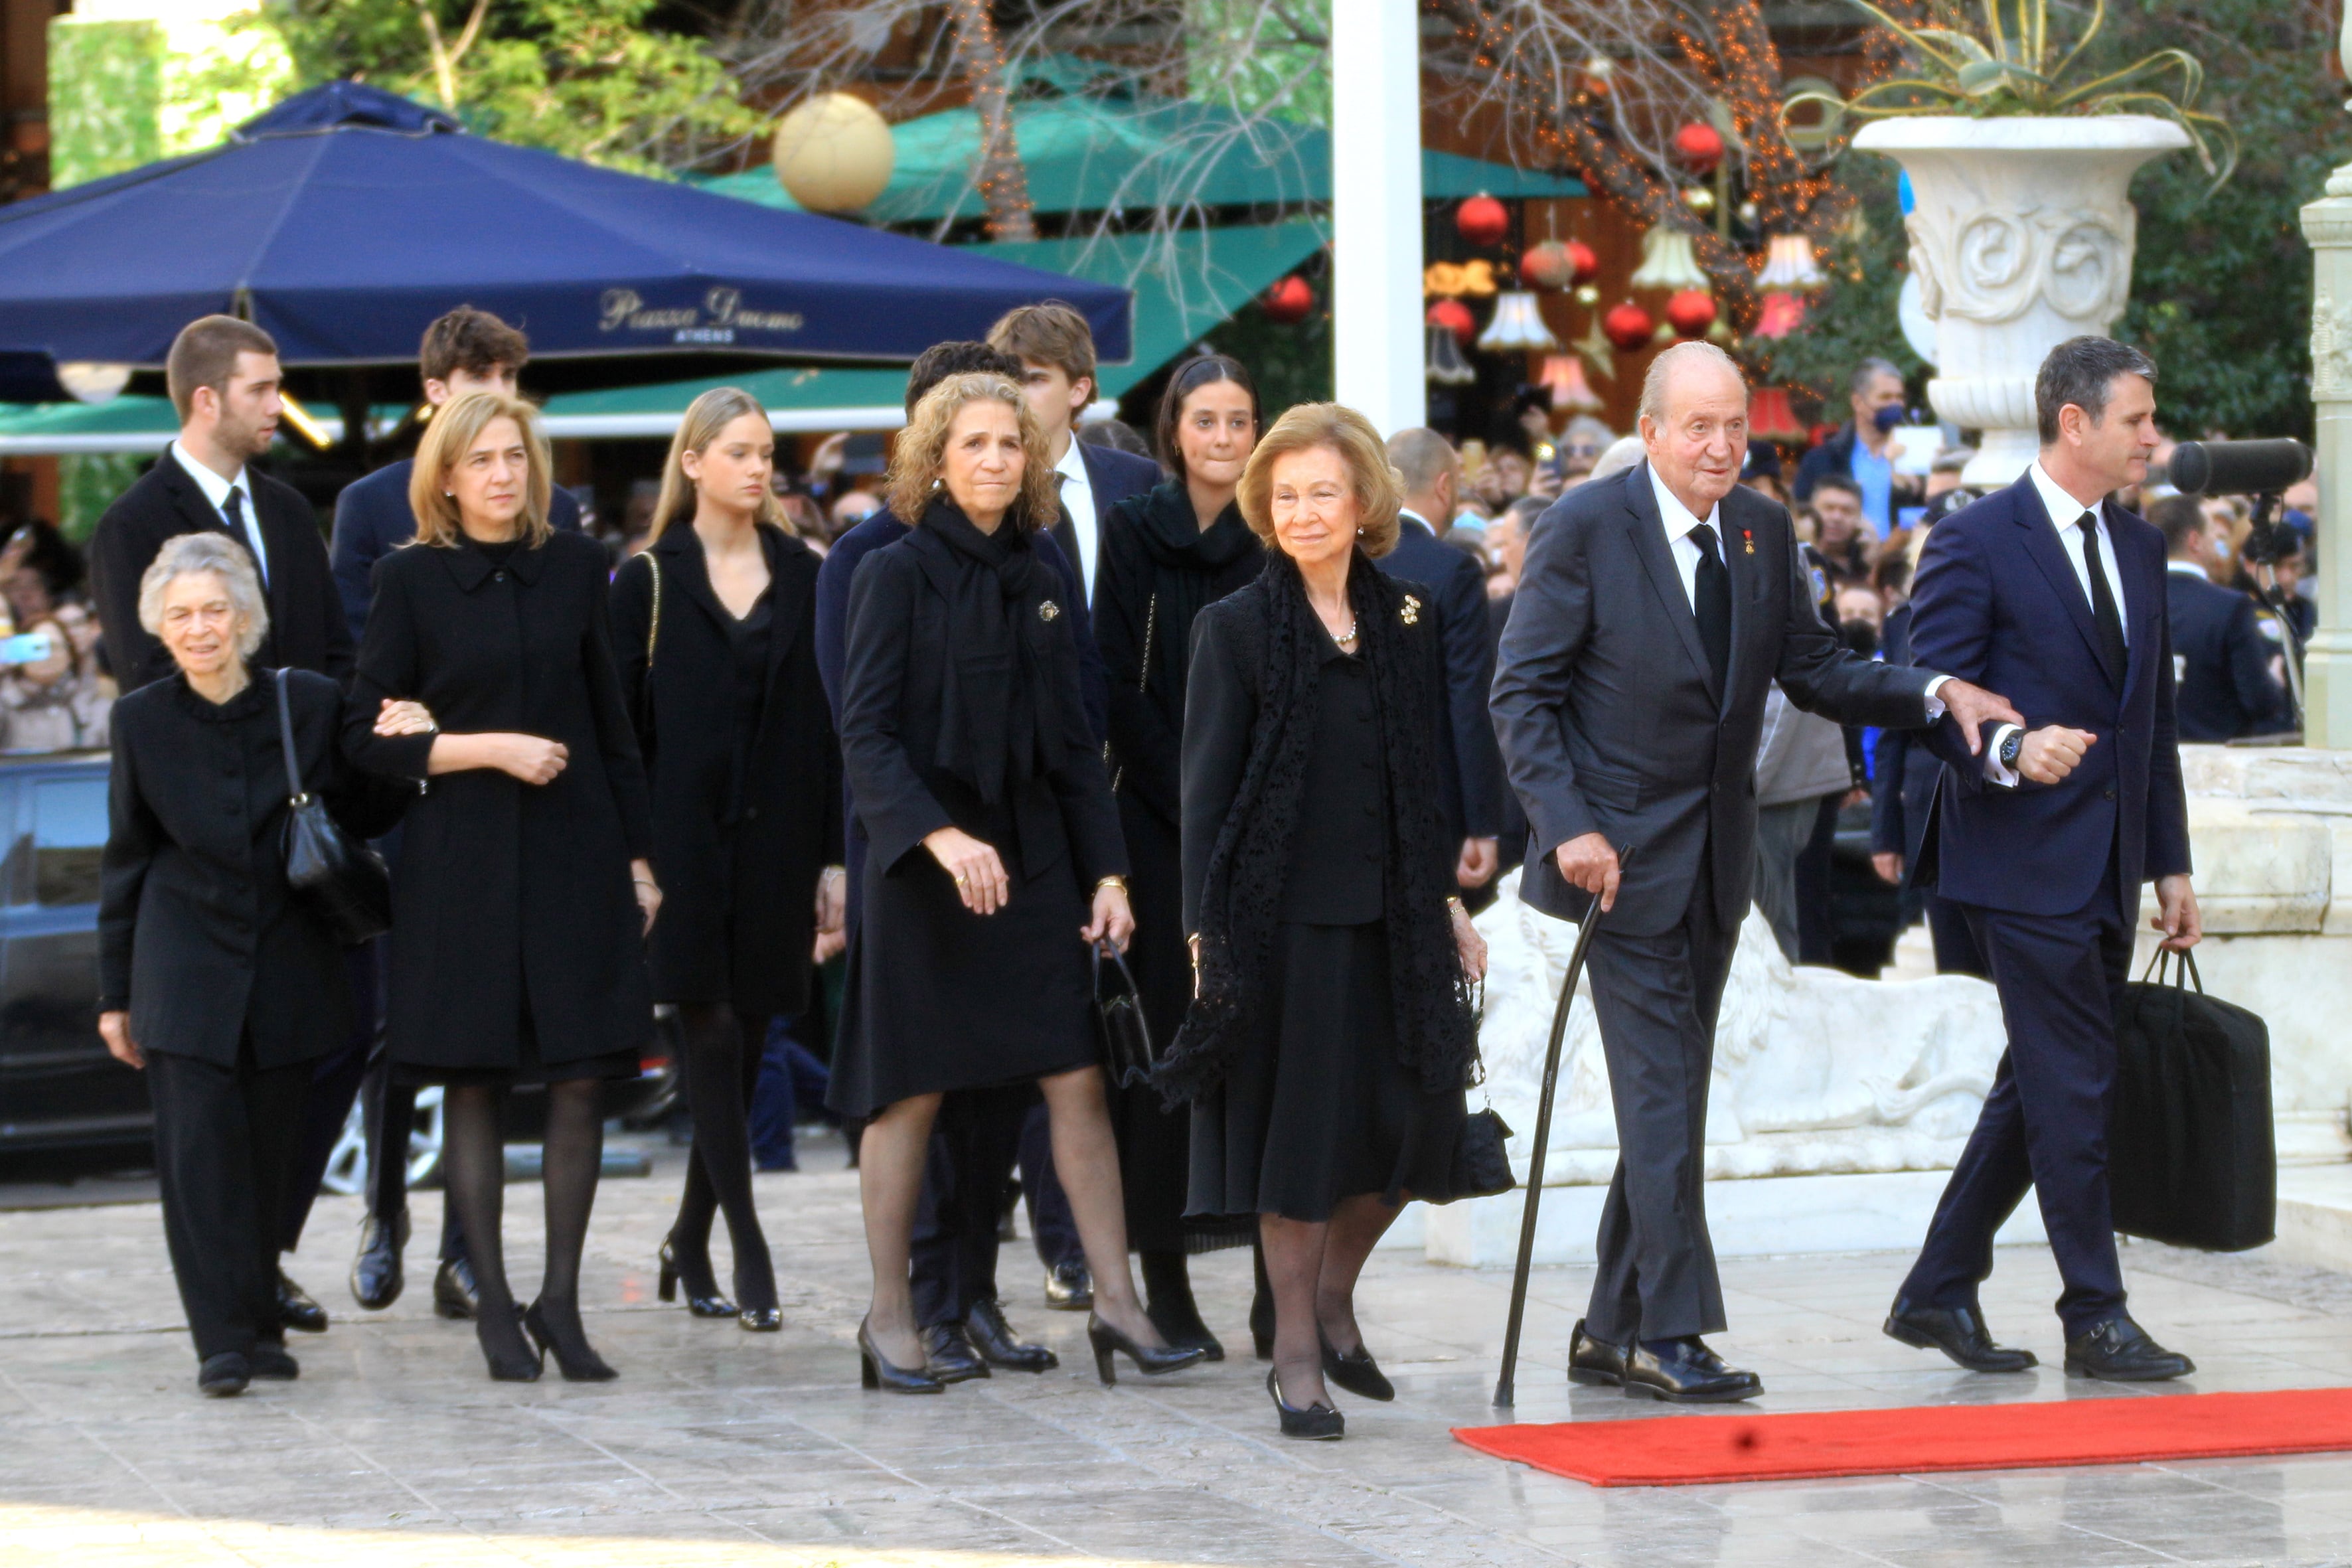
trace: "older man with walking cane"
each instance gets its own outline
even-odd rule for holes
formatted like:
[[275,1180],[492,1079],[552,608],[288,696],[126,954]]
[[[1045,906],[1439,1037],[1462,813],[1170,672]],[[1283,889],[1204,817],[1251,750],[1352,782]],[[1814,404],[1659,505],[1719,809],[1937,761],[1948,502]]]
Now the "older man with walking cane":
[[[1579,486],[1536,523],[1511,620],[1502,638],[1491,705],[1509,777],[1531,824],[1521,897],[1554,917],[1584,920],[1595,906],[1610,917],[1592,935],[1589,958],[1622,1151],[1601,1219],[1595,1289],[1570,1343],[1570,1378],[1677,1403],[1743,1400],[1762,1392],[1756,1374],[1727,1365],[1699,1338],[1727,1326],[1704,1210],[1704,1124],[1717,1010],[1755,872],[1753,769],[1769,684],[1776,679],[1796,706],[1845,723],[1917,729],[1950,713],[1972,745],[1986,721],[2017,720],[2001,698],[1948,676],[1881,665],[1849,652],[1819,617],[1787,510],[1736,482],[1747,447],[1748,390],[1734,361],[1713,345],[1690,342],[1660,353],[1644,378],[1639,422],[1647,460],[1617,478]],[[1641,851],[1621,868],[1619,845]]]

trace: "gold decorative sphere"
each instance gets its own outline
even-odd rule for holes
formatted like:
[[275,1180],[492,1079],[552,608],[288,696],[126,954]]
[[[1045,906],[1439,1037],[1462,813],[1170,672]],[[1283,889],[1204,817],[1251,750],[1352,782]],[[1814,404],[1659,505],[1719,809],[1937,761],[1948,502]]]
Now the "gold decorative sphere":
[[894,170],[895,150],[890,126],[872,106],[851,94],[836,92],[817,96],[797,106],[779,121],[773,138],[773,166],[779,184],[803,209],[822,213],[850,212],[866,207],[883,193]]

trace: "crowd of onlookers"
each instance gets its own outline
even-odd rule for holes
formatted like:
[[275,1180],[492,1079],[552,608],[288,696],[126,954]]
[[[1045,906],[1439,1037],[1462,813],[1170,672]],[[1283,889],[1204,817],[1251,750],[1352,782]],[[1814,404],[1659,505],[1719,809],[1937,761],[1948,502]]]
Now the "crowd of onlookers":
[[0,750],[46,752],[102,747],[108,743],[108,717],[117,689],[100,648],[100,623],[88,596],[86,569],[80,552],[50,522],[36,519],[10,528],[0,549]]

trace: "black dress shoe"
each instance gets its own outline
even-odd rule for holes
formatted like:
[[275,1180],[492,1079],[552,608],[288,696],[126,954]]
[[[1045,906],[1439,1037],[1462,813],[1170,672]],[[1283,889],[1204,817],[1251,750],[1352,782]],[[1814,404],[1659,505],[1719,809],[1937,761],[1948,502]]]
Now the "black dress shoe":
[[257,1342],[247,1354],[251,1377],[257,1380],[292,1381],[299,1376],[299,1363],[281,1344],[269,1342]]
[[1916,1348],[1939,1350],[1958,1365],[1974,1372],[1995,1373],[2024,1372],[2039,1364],[2032,1352],[1997,1345],[1977,1310],[1969,1308],[1940,1308],[1916,1306],[1898,1299],[1883,1326],[1885,1335]]
[[2107,1381],[2134,1382],[2165,1381],[2194,1373],[2194,1363],[2188,1356],[2164,1349],[2127,1317],[2118,1314],[2083,1335],[2068,1338],[2063,1369],[2068,1376]]
[[252,1369],[246,1355],[236,1352],[224,1352],[205,1358],[201,1363],[197,1382],[200,1392],[210,1397],[226,1397],[240,1394],[247,1386],[252,1375]]
[[1584,1385],[1622,1387],[1626,1382],[1627,1348],[1596,1338],[1588,1331],[1584,1320],[1580,1319],[1571,1332],[1567,1375],[1570,1382]]
[[1091,1279],[1086,1265],[1081,1262],[1066,1262],[1047,1268],[1045,1278],[1045,1305],[1054,1310],[1074,1311],[1090,1311],[1094,1304]]
[[919,1331],[925,1352],[924,1371],[942,1384],[989,1377],[989,1368],[966,1336],[961,1325],[953,1322],[928,1326]]
[[360,1247],[351,1272],[351,1289],[359,1306],[369,1310],[381,1310],[394,1304],[404,1289],[403,1252],[410,1236],[410,1218],[404,1209],[388,1222],[372,1215],[363,1221]]
[[478,1301],[475,1279],[467,1258],[443,1259],[436,1271],[434,1285],[434,1301],[436,1316],[451,1320],[472,1320],[476,1316]]
[[328,1314],[310,1296],[287,1276],[281,1267],[278,1280],[278,1302],[281,1322],[285,1328],[310,1333],[324,1332],[329,1325]]
[[1057,1354],[1045,1345],[1019,1341],[1006,1320],[1000,1301],[991,1298],[975,1303],[964,1322],[965,1336],[990,1367],[1038,1374],[1059,1366]]
[[1111,1386],[1116,1381],[1114,1352],[1128,1355],[1139,1372],[1148,1376],[1163,1375],[1195,1365],[1205,1358],[1201,1349],[1170,1346],[1153,1347],[1141,1344],[1098,1316],[1090,1314],[1087,1331],[1101,1384]]
[[1673,1403],[1728,1403],[1754,1397],[1763,1392],[1760,1381],[1754,1373],[1729,1367],[1694,1334],[1672,1340],[1636,1342],[1626,1359],[1623,1385],[1628,1395],[1640,1395]]
[[1344,1416],[1330,1405],[1319,1403],[1302,1408],[1290,1405],[1282,1394],[1278,1371],[1269,1368],[1266,1382],[1267,1390],[1277,1408],[1281,1434],[1287,1437],[1313,1440],[1337,1440],[1344,1436]]
[[905,1394],[935,1394],[944,1393],[946,1385],[921,1368],[904,1368],[889,1361],[872,1339],[868,1323],[861,1321],[856,1336],[861,1363],[861,1381],[864,1388]]
[[1391,1381],[1381,1373],[1367,1347],[1360,1343],[1356,1351],[1343,1356],[1318,1330],[1323,1373],[1327,1381],[1360,1396],[1378,1402],[1392,1402],[1396,1392]]
[[689,1314],[700,1318],[739,1317],[738,1306],[719,1293],[707,1253],[698,1258],[678,1250],[673,1239],[665,1238],[658,1254],[657,1299],[665,1303],[675,1301],[678,1284],[684,1283]]

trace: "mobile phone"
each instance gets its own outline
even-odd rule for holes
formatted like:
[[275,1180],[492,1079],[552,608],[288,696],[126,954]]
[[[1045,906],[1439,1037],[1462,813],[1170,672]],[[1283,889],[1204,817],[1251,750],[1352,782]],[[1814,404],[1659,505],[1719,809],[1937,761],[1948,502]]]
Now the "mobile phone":
[[37,631],[0,638],[0,665],[19,666],[42,661],[50,657],[52,649],[51,635],[45,631]]

